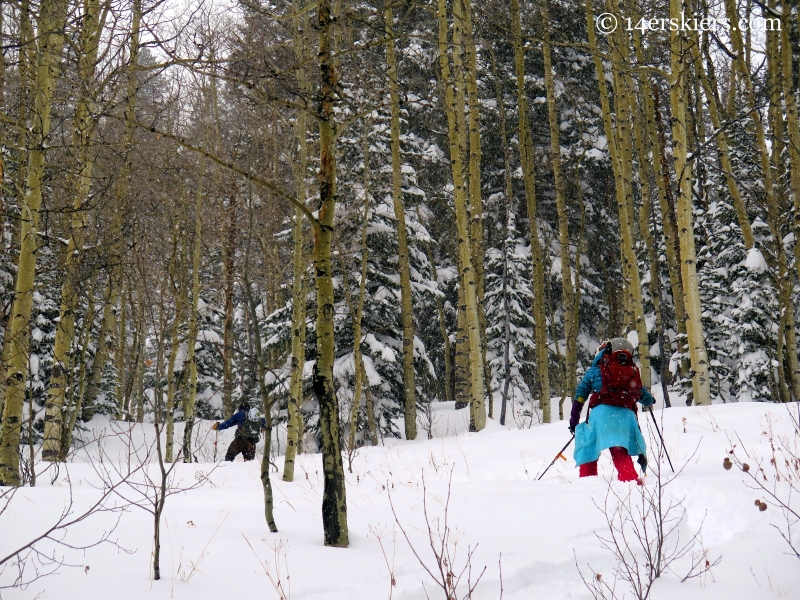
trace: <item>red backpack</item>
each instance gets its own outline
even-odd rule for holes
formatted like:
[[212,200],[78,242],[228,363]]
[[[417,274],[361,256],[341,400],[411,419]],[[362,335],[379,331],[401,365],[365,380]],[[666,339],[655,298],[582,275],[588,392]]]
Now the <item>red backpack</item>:
[[590,408],[603,404],[628,408],[636,412],[637,408],[636,404],[641,396],[642,383],[639,370],[634,363],[630,354],[624,350],[604,355],[598,366],[601,372],[602,386],[600,392],[592,394],[589,404]]

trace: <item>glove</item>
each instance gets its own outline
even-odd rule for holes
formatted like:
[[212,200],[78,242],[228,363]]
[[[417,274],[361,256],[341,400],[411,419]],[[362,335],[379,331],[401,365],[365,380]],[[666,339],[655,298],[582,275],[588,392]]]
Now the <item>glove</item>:
[[580,420],[580,416],[583,406],[584,398],[580,397],[575,401],[573,401],[572,405],[570,418],[569,425],[569,430],[573,435],[575,432],[575,430]]
[[220,423],[216,422],[212,425],[211,429],[216,431],[217,430],[219,429],[219,424]]
[[640,466],[641,469],[643,474],[647,473],[646,472],[648,462],[645,454],[640,454],[638,457],[637,461]]

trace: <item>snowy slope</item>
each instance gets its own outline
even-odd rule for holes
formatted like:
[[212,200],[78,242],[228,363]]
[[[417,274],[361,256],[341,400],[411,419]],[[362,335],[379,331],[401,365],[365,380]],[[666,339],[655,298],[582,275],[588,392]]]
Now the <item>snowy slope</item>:
[[[59,574],[37,581],[25,590],[5,590],[1,598],[78,599],[162,599],[278,598],[258,559],[275,562],[275,545],[283,540],[293,600],[351,599],[423,599],[425,586],[431,598],[443,598],[414,556],[393,518],[388,491],[398,518],[420,555],[433,567],[422,508],[424,475],[430,515],[441,515],[452,468],[449,522],[458,531],[458,565],[463,564],[468,549],[478,545],[473,557],[473,579],[487,566],[474,599],[500,598],[499,558],[502,552],[503,599],[590,599],[576,567],[576,559],[586,575],[587,564],[610,580],[614,558],[600,547],[594,532],[605,532],[605,517],[594,504],[604,505],[612,469],[608,456],[600,460],[601,477],[579,480],[573,463],[559,460],[541,481],[534,480],[570,436],[564,422],[508,431],[490,420],[486,430],[478,434],[463,433],[465,413],[445,404],[438,406],[437,439],[389,442],[383,447],[361,449],[347,478],[350,549],[324,548],[320,513],[322,486],[320,455],[299,455],[295,483],[285,483],[274,473],[275,516],[280,533],[270,534],[264,521],[258,461],[221,465],[202,488],[168,499],[164,515],[161,582],[150,580],[152,517],[136,507],[124,513],[113,536],[130,554],[107,544],[80,553],[58,550],[78,568],[62,568]],[[677,407],[657,412],[673,463],[684,470],[666,490],[667,499],[682,500],[687,512],[679,533],[686,540],[702,525],[702,543],[710,558],[722,557],[710,575],[680,583],[681,565],[655,582],[651,598],[750,600],[762,598],[800,598],[800,560],[786,553],[788,548],[773,525],[786,525],[780,511],[773,505],[761,513],[753,501],[767,498],[746,486],[746,477],[739,469],[723,470],[722,461],[733,444],[746,449],[752,463],[771,455],[769,438],[791,433],[791,418],[798,419],[798,406],[743,403],[708,407]],[[22,489],[9,510],[0,517],[0,552],[4,555],[20,541],[30,539],[61,511],[68,495],[64,468],[53,487],[44,475],[35,488]],[[90,464],[77,462],[67,467],[77,504],[88,501],[98,493],[90,484],[97,479]],[[114,515],[100,515],[71,530],[66,541],[83,544],[114,521]],[[208,472],[212,464],[178,465],[179,477],[190,483],[197,471]],[[397,584],[393,589],[386,561],[376,538],[379,533]],[[123,454],[120,440],[106,440],[106,452]],[[632,485],[614,482],[612,490],[624,494]],[[640,422],[648,439],[651,423],[640,414]],[[193,564],[198,566],[188,582],[183,581]],[[99,431],[105,422],[99,419],[92,422]],[[139,433],[152,432],[147,424]]]

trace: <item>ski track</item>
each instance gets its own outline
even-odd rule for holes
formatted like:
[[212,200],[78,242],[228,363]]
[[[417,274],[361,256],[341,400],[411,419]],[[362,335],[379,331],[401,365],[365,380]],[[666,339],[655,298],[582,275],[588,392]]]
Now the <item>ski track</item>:
[[[473,579],[487,566],[474,600],[500,598],[498,561],[502,552],[503,600],[591,598],[574,563],[612,578],[613,558],[601,548],[594,534],[605,530],[604,516],[594,505],[604,503],[613,469],[607,451],[600,460],[600,477],[580,480],[573,462],[559,460],[540,482],[535,479],[569,437],[565,422],[509,431],[490,419],[481,434],[464,433],[467,411],[454,412],[452,403],[437,405],[437,439],[387,442],[385,446],[360,449],[347,480],[350,548],[336,549],[323,547],[321,516],[322,475],[320,455],[298,455],[294,483],[282,482],[282,457],[275,461],[279,472],[272,473],[278,534],[269,533],[264,519],[259,460],[219,465],[203,488],[167,498],[162,537],[162,581],[150,581],[152,516],[136,507],[123,514],[113,537],[129,554],[107,544],[83,552],[57,551],[79,568],[62,568],[59,574],[39,580],[24,590],[2,590],[1,599],[160,599],[279,598],[243,536],[247,537],[262,559],[275,560],[270,546],[283,539],[288,545],[287,556],[292,600],[388,599],[391,579],[373,530],[381,530],[390,562],[395,551],[393,600],[425,599],[423,585],[432,599],[443,597],[414,557],[392,517],[387,486],[401,523],[421,555],[433,566],[422,510],[424,476],[430,514],[440,515],[452,469],[449,521],[459,536],[457,564],[462,564],[468,549],[478,546],[473,557]],[[684,582],[669,572],[654,584],[653,600],[800,598],[800,566],[771,524],[784,522],[774,505],[762,513],[753,504],[759,493],[746,487],[741,471],[721,468],[731,439],[744,445],[751,458],[769,457],[768,424],[778,436],[790,432],[789,418],[798,418],[798,405],[741,403],[703,407],[676,406],[657,414],[675,468],[684,470],[668,488],[668,497],[682,500],[688,514],[680,534],[692,535],[702,523],[702,541],[710,556],[723,558],[710,577]],[[98,494],[91,484],[97,479],[85,458],[98,450],[90,444],[64,469],[53,486],[45,474],[34,488],[24,488],[1,519],[0,553],[5,554],[57,517],[67,498],[66,474],[71,478],[77,507]],[[99,514],[68,532],[67,541],[74,544],[93,540],[117,518]],[[177,466],[177,477],[186,482],[214,467],[209,462]],[[650,417],[639,414],[651,463],[655,461]],[[176,573],[201,559],[191,580],[184,583]],[[96,416],[84,438],[107,427],[108,421]],[[107,453],[124,456],[119,439],[105,442]],[[218,456],[222,455],[232,433],[219,438]],[[138,425],[135,435],[152,435],[151,425]],[[631,485],[614,482],[614,489],[623,493]]]

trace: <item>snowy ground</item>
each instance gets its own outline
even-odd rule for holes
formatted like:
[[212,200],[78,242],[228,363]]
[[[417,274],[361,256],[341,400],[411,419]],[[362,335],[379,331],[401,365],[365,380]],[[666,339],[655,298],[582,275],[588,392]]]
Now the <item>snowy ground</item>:
[[[486,430],[478,434],[463,433],[465,413],[445,404],[437,407],[439,439],[395,442],[359,451],[347,480],[350,548],[324,548],[320,513],[322,486],[320,455],[299,455],[295,483],[285,483],[274,473],[275,515],[280,533],[270,534],[264,520],[258,462],[222,464],[202,488],[168,498],[164,514],[161,581],[151,581],[152,516],[136,507],[123,513],[113,537],[126,552],[107,544],[81,552],[56,550],[78,568],[61,568],[59,574],[37,581],[25,590],[4,590],[1,598],[162,599],[279,598],[262,566],[267,559],[274,579],[275,548],[282,544],[283,574],[289,573],[292,599],[424,599],[423,583],[431,598],[443,598],[413,554],[392,515],[389,492],[399,520],[422,558],[434,568],[422,508],[424,475],[430,515],[442,515],[448,477],[453,470],[449,522],[458,531],[457,564],[462,565],[468,549],[477,547],[472,560],[473,579],[486,566],[474,599],[500,599],[500,553],[504,600],[590,598],[576,567],[576,560],[587,574],[587,564],[610,581],[614,558],[600,547],[594,532],[606,532],[605,517],[594,504],[604,504],[613,470],[608,456],[600,460],[601,477],[579,480],[573,462],[559,461],[540,482],[535,479],[569,437],[564,422],[509,432],[490,419]],[[723,470],[722,461],[733,444],[745,449],[752,464],[771,456],[769,436],[788,435],[799,406],[742,403],[700,408],[674,407],[656,415],[663,420],[663,431],[673,463],[684,470],[666,490],[667,499],[682,500],[687,514],[678,532],[687,540],[702,525],[702,544],[711,559],[722,558],[710,575],[680,583],[683,563],[655,582],[652,598],[751,600],[761,598],[800,598],[800,564],[772,525],[785,526],[785,520],[775,505],[762,512],[754,504],[755,499],[769,500],[746,485],[746,477],[739,469]],[[44,475],[35,487],[21,490],[6,513],[0,516],[0,556],[38,534],[61,511],[70,493],[64,468],[54,486]],[[98,481],[91,464],[75,463],[67,468],[78,507],[98,494],[91,484]],[[67,543],[88,543],[117,519],[113,515],[99,515],[69,531]],[[208,473],[213,463],[178,465],[178,478],[188,486],[199,470]],[[125,456],[120,439],[108,439],[104,445],[107,455]],[[612,491],[624,494],[633,486],[615,482]],[[395,575],[394,589],[378,536]],[[646,439],[652,424],[640,414]],[[95,429],[102,430],[103,420],[95,420]],[[136,435],[153,430],[146,424]]]

